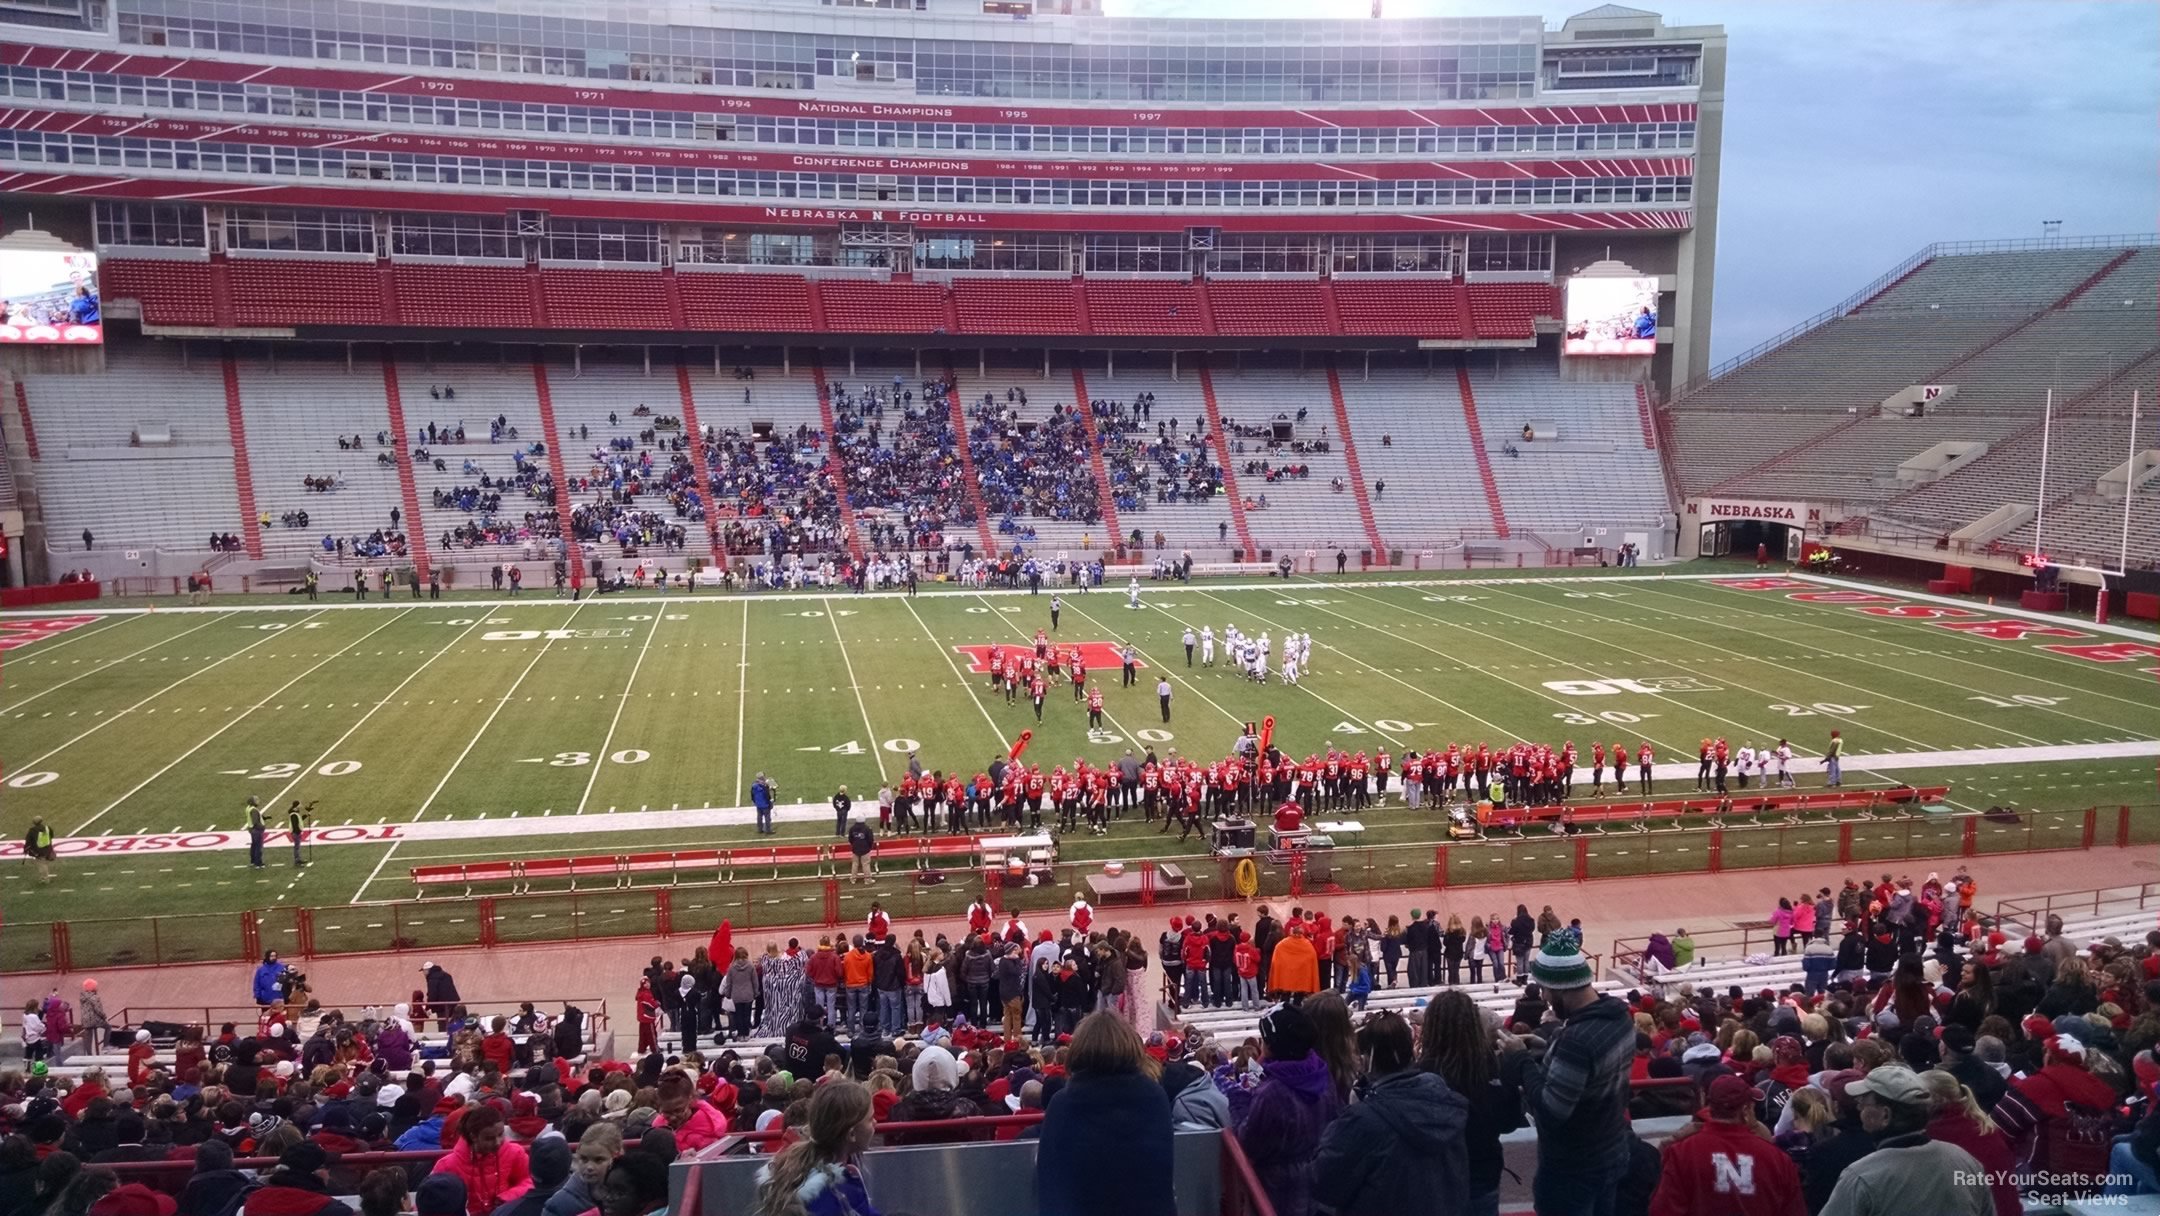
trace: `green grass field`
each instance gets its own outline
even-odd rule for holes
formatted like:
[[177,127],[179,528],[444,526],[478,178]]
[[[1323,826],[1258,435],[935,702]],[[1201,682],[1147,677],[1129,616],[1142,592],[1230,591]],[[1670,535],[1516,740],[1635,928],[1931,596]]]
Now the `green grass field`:
[[[49,886],[18,860],[0,866],[6,924],[295,906],[334,908],[412,898],[407,867],[430,861],[633,851],[748,840],[747,814],[682,826],[643,812],[741,807],[758,771],[819,813],[782,821],[780,841],[831,840],[826,798],[842,782],[865,804],[916,748],[927,767],[977,769],[1034,722],[1029,707],[997,699],[957,646],[1023,641],[1049,623],[1048,596],[927,590],[918,597],[814,595],[479,599],[305,606],[287,600],[103,614],[9,651],[0,662],[0,828],[15,842],[39,815],[69,844]],[[1105,669],[1109,728],[1092,736],[1068,689],[1054,687],[1028,759],[1103,761],[1148,744],[1207,759],[1225,752],[1245,721],[1273,713],[1286,751],[1530,740],[1555,742],[1652,741],[1662,762],[1690,762],[1703,735],[1763,744],[1790,737],[1803,787],[1821,784],[1817,755],[1834,727],[1847,746],[1847,784],[1950,783],[1952,806],[2053,809],[2152,801],[2160,725],[2154,635],[2124,636],[2065,619],[2060,636],[2010,637],[2023,626],[1943,627],[2019,619],[1976,604],[1951,621],[1899,614],[1927,610],[1898,591],[1747,585],[1753,571],[1714,566],[1582,576],[1151,585],[1133,611],[1121,586],[1065,598],[1059,642],[1133,642],[1149,666],[1131,690]],[[274,811],[291,799],[318,800],[317,828],[402,826],[416,838],[386,843],[321,843],[300,871],[274,843],[267,870],[250,870],[244,850],[150,848],[134,836],[238,831],[249,794]],[[1178,635],[1202,624],[1314,635],[1314,668],[1299,686],[1255,685],[1227,667],[1186,668]],[[1422,883],[1441,825],[1397,806],[1366,815],[1363,845],[1404,847],[1362,886]],[[1065,848],[1073,861],[1186,852],[1130,821]],[[1173,722],[1160,722],[1152,684],[1159,670],[1174,684]],[[1691,790],[1685,778],[1661,780],[1660,794]],[[344,916],[367,934],[383,922]],[[2046,645],[2111,649],[2058,654]]]

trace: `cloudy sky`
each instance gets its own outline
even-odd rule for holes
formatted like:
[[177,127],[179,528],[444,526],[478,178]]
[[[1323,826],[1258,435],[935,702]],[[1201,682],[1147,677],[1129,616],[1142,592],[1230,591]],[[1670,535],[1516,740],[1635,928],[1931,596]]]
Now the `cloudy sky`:
[[[2061,219],[2065,235],[2145,233],[2160,226],[2160,5],[2146,2],[1923,0],[1745,0],[1735,3],[1632,0],[1675,24],[1723,24],[1730,42],[1713,358],[1727,358],[1834,304],[1931,241],[2039,237],[2045,219]],[[1113,14],[1157,16],[1363,17],[1370,0],[1104,0]],[[1551,26],[1595,0],[1386,0],[1387,16],[1539,14]]]

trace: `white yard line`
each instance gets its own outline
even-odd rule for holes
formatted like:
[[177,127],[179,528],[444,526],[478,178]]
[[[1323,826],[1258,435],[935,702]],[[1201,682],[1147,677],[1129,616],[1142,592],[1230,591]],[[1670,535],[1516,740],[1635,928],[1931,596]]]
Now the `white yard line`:
[[[1399,747],[1408,746],[1408,741],[1380,729],[1369,719],[1365,719],[1349,712],[1346,708],[1323,696],[1302,682],[1296,685],[1284,685],[1281,679],[1281,667],[1279,654],[1274,671],[1279,687],[1291,687],[1310,696],[1343,715],[1345,721],[1360,723],[1380,737]],[[1280,621],[1255,613],[1257,619],[1284,629],[1288,632],[1296,632]],[[1198,591],[1199,595],[1205,596],[1235,610],[1235,606],[1217,598],[1205,591]],[[1192,623],[1180,619],[1180,624],[1192,630]]]
[[121,719],[185,683],[248,652],[255,647],[289,635],[291,629],[269,633],[221,658],[194,669],[162,688],[150,694],[127,708],[105,717],[95,725],[55,748],[29,761],[10,766],[16,771],[34,770],[47,760],[116,721]]
[[[1693,646],[1703,646],[1810,679],[1830,684],[1850,692],[1873,696],[1910,708],[1954,720],[1990,733],[2005,736],[2024,743],[2038,745],[2048,741],[2023,731],[1993,724],[1907,699],[1875,688],[1864,688],[1773,660],[1705,642],[1697,635],[1682,637],[1654,626],[1605,616],[1586,607],[1564,606],[1591,619],[1651,632],[1663,639]],[[1654,609],[1673,619],[1716,628],[1730,628],[1705,619],[1663,609]],[[1869,724],[1867,728],[1911,743],[1925,745],[1919,740]],[[1978,690],[1913,673],[1900,673],[1935,681],[1970,693]],[[1675,664],[1682,669],[1710,681],[1710,674],[1685,664]],[[1758,688],[1732,681],[1732,686],[1763,695],[1772,695]],[[1611,643],[1601,643],[1646,659],[1654,657]],[[1807,647],[1829,657],[1846,658],[1837,652],[1820,647]],[[1516,596],[1528,603],[1539,604],[1543,602]],[[1791,640],[1779,636],[1779,642]],[[1795,645],[1808,645],[1795,641]]]
[[960,670],[952,656],[952,650],[931,629],[911,604],[903,600],[904,604],[933,645],[944,655],[950,669],[961,684],[968,689],[970,697],[1000,745],[1009,747],[1009,741],[978,695],[971,675]]
[[323,764],[384,706],[390,704],[392,699],[439,658],[446,654],[483,623],[480,618],[474,618],[473,622],[448,643],[424,661],[376,702],[346,731],[282,788],[264,800],[266,805],[274,808],[315,769]]
[[742,604],[742,626],[737,663],[739,674],[736,762],[737,776],[735,801],[739,805],[745,801],[745,744],[748,656],[747,646],[750,602],[746,599]]
[[588,783],[577,806],[576,814],[582,814],[590,801],[592,792],[612,750],[612,745],[620,720],[634,689],[635,681],[661,622],[667,614],[663,612],[653,612],[652,626],[633,664],[600,749],[593,755]]
[[[1919,632],[1930,640],[1941,641],[1950,634],[1990,644],[1996,648],[2068,665],[2093,674],[2122,676],[2149,687],[2153,684],[2137,671],[2123,669],[2130,665],[2098,664],[2070,656],[2061,655],[2028,643],[1987,638],[1977,634],[1959,634],[1955,631],[1925,632],[1931,628],[1926,622],[1892,617],[1868,618]],[[1997,669],[1991,664],[1830,625],[1825,621],[1851,619],[1843,615],[1844,607],[1786,600],[1781,603],[1806,611],[1811,615],[1800,623],[1870,642],[1880,642],[1935,659],[1993,671]],[[2019,671],[2014,678],[2149,709],[2152,700],[2118,696],[2075,683],[2069,683]],[[1771,620],[1792,621],[1793,617],[1756,608],[1742,608],[1738,610]],[[2003,609],[1958,603],[1958,607],[1981,613],[2002,613]],[[1726,587],[1718,588],[1744,600],[1763,594]],[[2080,630],[2094,628],[2090,624],[2051,620],[2047,623]],[[1891,590],[1868,588],[1871,593],[1897,597],[1902,594]]]
[[824,607],[824,615],[833,630],[864,725],[869,744],[868,750],[877,766],[880,785],[886,780],[882,757],[883,749],[879,743],[866,706],[847,646],[838,626],[838,621],[827,598],[819,601]]
[[342,657],[378,633],[404,619],[404,613],[387,619],[352,642],[316,662],[248,707],[190,748],[161,767],[73,830],[69,835],[80,835],[89,827],[186,759],[292,687],[326,665]]
[[[102,661],[90,669],[0,709],[0,716],[10,713],[75,682],[103,672],[116,665],[231,618],[229,614],[224,617],[208,621],[126,654]],[[111,626],[90,631],[94,634],[110,631]]]
[[[530,673],[546,655],[556,639],[550,635],[545,641],[509,688],[498,698],[495,705],[452,764],[417,810],[409,822],[419,822],[468,756]],[[581,602],[556,630],[567,630],[582,609],[596,600],[586,600]],[[501,831],[499,824],[495,830]]]

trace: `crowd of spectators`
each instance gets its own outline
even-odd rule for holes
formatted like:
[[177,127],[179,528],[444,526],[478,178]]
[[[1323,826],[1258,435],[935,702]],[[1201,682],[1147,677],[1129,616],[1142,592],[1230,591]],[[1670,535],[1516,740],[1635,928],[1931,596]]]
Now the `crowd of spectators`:
[[1143,391],[1131,403],[1097,398],[1090,405],[1118,512],[1144,511],[1150,503],[1204,503],[1223,491],[1223,475],[1213,447],[1194,418],[1194,430],[1181,433],[1176,417],[1153,423],[1152,439],[1149,433],[1154,395]]
[[716,429],[708,424],[701,439],[708,467],[708,485],[720,524],[719,531],[725,550],[737,555],[831,550],[839,544],[841,529],[838,496],[831,473],[827,438],[821,430],[806,425],[762,437],[746,435],[737,429]]
[[[2036,1195],[2158,1192],[2160,931],[2135,944],[2072,941],[2057,923],[2017,941],[1974,911],[1971,879],[1846,883],[1808,941],[1838,940],[1827,975],[1755,990],[1684,982],[1698,960],[1685,933],[1655,943],[1654,987],[1601,992],[1577,924],[1524,909],[1471,926],[1412,909],[1407,923],[1319,914],[1200,913],[1153,938],[1102,924],[1078,901],[1053,933],[976,903],[951,931],[899,933],[875,905],[859,933],[738,945],[726,926],[680,964],[654,956],[636,992],[637,1044],[620,1062],[587,1057],[575,1013],[472,1018],[434,978],[406,1004],[354,1016],[287,1006],[275,971],[254,1030],[188,1028],[173,1064],[160,1064],[145,1032],[108,1025],[87,984],[82,1019],[134,1046],[125,1078],[0,1075],[0,1216],[120,1216],[172,1208],[104,1203],[120,1184],[104,1163],[192,1158],[177,1216],[217,1216],[239,1195],[288,1189],[276,1212],[330,1212],[307,1197],[370,1191],[339,1158],[377,1147],[447,1149],[439,1162],[376,1185],[428,1213],[455,1179],[463,1194],[439,1216],[652,1212],[666,1194],[640,1177],[731,1132],[768,1133],[760,1213],[876,1213],[879,1201],[854,1163],[867,1147],[953,1137],[880,1127],[1041,1110],[1039,1122],[966,1127],[960,1138],[1034,1138],[1043,1212],[1171,1213],[1172,1133],[1188,1128],[1233,1134],[1282,1215],[1494,1212],[1504,1173],[1501,1137],[1527,1127],[1539,1143],[1531,1189],[1539,1213],[1962,1213],[2007,1216]],[[1473,952],[1520,985],[1512,1008],[1496,1017],[1458,987],[1364,1013],[1370,991],[1393,986],[1405,958],[1412,986],[1452,982]],[[1198,1007],[1271,1000],[1251,1036],[1218,1041]],[[55,993],[25,1013],[41,1035],[66,1031],[75,1012]],[[1635,1120],[1684,1117],[1659,1148],[1639,1137]],[[1147,972],[1160,968],[1169,1027],[1155,1031]],[[232,1169],[234,1154],[278,1158],[259,1178]]]
[[1025,417],[1028,400],[1024,390],[1011,388],[1002,401],[989,392],[968,407],[969,442],[985,505],[1001,535],[1017,535],[1030,519],[1098,524],[1102,517],[1085,421],[1074,407],[1056,403],[1044,417]]
[[944,381],[927,380],[912,389],[897,375],[890,385],[831,386],[828,393],[835,418],[833,451],[846,470],[851,505],[868,545],[879,550],[937,549],[945,547],[947,532],[968,529],[977,523],[952,422],[950,387]]

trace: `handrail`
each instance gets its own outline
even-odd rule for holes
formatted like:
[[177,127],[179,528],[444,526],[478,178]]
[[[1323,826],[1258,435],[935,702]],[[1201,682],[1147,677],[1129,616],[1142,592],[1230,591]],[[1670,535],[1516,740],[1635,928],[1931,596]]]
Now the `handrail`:
[[1223,1212],[1228,1216],[1275,1216],[1275,1210],[1234,1130],[1225,1127],[1220,1133],[1222,1138]]
[[[2046,894],[2041,896],[1999,900],[1995,909],[1998,923],[2015,925],[2032,933],[2038,933],[2049,915],[2074,907],[2084,907],[2089,899],[2092,916],[2104,915],[2104,907],[2118,911],[2141,910],[2160,904],[2160,882],[2147,882],[2134,886],[2124,885]],[[2131,903],[2129,908],[2120,907],[2125,903]]]
[[1710,368],[1708,372],[1678,384],[1666,393],[1665,404],[1669,406],[1702,390],[1713,381],[1728,374],[1824,324],[1850,313],[1900,276],[1924,262],[1937,257],[2041,249],[2106,248],[2139,247],[2160,244],[2160,234],[2127,234],[2061,238],[2030,238],[1931,243],[1837,304]]

